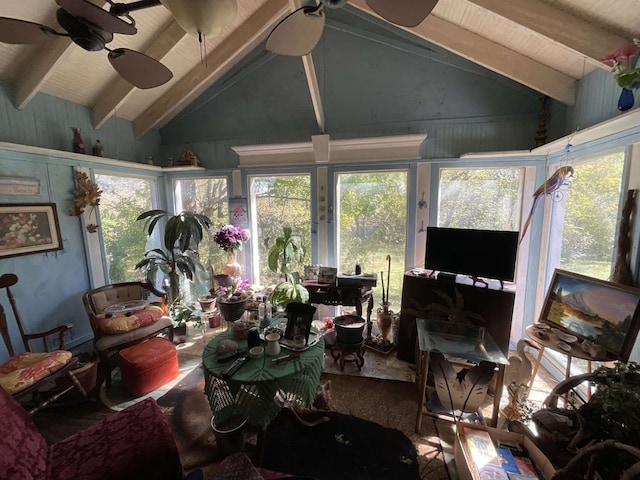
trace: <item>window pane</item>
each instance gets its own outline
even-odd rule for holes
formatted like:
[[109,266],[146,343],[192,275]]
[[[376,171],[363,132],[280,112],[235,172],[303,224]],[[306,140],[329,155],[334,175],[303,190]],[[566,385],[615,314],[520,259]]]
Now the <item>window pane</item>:
[[311,255],[311,182],[310,175],[281,175],[283,176],[250,177],[250,188],[252,248],[257,254],[254,258],[254,282],[264,286],[274,285],[282,280],[277,274],[268,269],[268,253],[276,238],[283,235],[283,227],[288,226],[292,228],[292,234],[300,237],[306,253],[305,259],[299,267],[299,272],[302,278],[304,265],[310,263]]
[[[391,274],[388,287],[389,293],[389,300],[398,310],[400,305],[402,283],[405,266],[407,199],[407,171],[395,171],[393,172],[359,173],[343,173],[337,175],[338,222],[337,233],[338,257],[338,271],[353,271],[356,264],[360,264],[364,272],[377,273],[383,272],[386,283],[387,267],[386,255],[391,255]],[[377,299],[382,299],[381,279],[379,279],[375,295]]]
[[153,180],[145,179],[95,174],[96,183],[103,192],[100,201],[100,228],[106,256],[108,274],[110,283],[145,280],[144,270],[134,270],[135,264],[144,258],[144,254],[147,249],[147,236],[143,226],[143,222],[137,222],[136,218],[145,211],[152,209],[152,188]]
[[562,231],[562,243],[559,268],[608,281],[613,265],[613,257],[612,253],[615,249],[615,241],[621,185],[624,163],[624,152],[618,152],[606,156],[573,165],[574,169],[574,179],[565,193],[566,201]]
[[481,169],[459,168],[446,168],[440,170],[439,200],[438,207],[438,226],[442,227],[497,230],[515,231],[519,230],[522,187],[524,168],[489,168]]
[[220,272],[227,260],[226,253],[213,241],[214,232],[223,225],[229,223],[228,202],[228,189],[226,177],[210,177],[212,178],[182,179],[174,181],[175,213],[183,211],[190,211],[208,216],[212,223],[211,228],[198,247],[199,258],[203,268],[199,270],[194,283],[182,287],[183,292],[190,292],[192,301],[206,294],[211,287],[207,268],[210,264],[216,272]]

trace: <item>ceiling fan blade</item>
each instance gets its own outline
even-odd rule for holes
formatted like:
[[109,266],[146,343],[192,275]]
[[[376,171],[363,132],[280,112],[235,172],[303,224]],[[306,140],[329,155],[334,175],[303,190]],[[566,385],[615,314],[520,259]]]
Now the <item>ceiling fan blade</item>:
[[140,52],[124,48],[118,48],[109,52],[108,57],[110,62],[115,70],[127,81],[138,88],[143,89],[153,88],[162,85],[170,80],[174,76],[168,68],[158,61]]
[[395,24],[408,27],[414,27],[420,24],[429,14],[438,2],[438,0],[367,0],[368,6],[376,13],[388,21]]
[[132,25],[124,21],[118,17],[95,5],[86,0],[56,0],[56,3],[62,8],[74,16],[83,18],[88,21],[109,32],[122,34],[133,35],[137,33],[137,29]]
[[266,49],[272,52],[280,55],[297,56],[303,56],[311,52],[320,40],[323,30],[325,21],[325,17],[320,5],[317,7],[303,7],[295,11],[286,17],[272,30],[267,39],[266,44]]
[[0,17],[0,42],[12,44],[37,44],[46,42],[59,34],[56,31],[44,25],[12,18]]

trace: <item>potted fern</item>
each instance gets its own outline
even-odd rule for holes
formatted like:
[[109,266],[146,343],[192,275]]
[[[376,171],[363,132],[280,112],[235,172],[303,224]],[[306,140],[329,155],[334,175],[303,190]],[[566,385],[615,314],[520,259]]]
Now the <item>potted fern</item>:
[[269,248],[268,265],[270,270],[281,275],[283,280],[276,285],[270,296],[270,300],[273,305],[285,309],[288,304],[293,302],[300,303],[306,303],[309,299],[309,292],[302,284],[300,275],[296,268],[303,264],[306,253],[301,240],[299,236],[293,235],[291,227],[284,226],[282,236],[276,238],[275,243]]

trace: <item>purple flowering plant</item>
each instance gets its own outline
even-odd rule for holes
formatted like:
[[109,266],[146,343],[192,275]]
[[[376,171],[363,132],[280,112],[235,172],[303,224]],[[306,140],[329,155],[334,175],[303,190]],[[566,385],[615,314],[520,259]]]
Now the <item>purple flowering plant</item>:
[[244,241],[245,243],[250,237],[248,230],[228,224],[221,227],[214,235],[214,241],[226,251],[231,251],[242,250]]
[[228,279],[225,284],[218,284],[217,288],[210,289],[210,293],[216,297],[228,300],[239,299],[243,299],[248,296],[246,291],[250,281],[247,279],[243,280],[239,278],[237,279],[233,279],[225,275]]

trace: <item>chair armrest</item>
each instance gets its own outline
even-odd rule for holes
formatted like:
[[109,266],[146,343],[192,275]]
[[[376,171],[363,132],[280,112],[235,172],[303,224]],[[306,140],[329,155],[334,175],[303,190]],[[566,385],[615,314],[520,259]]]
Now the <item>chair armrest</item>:
[[58,334],[59,349],[64,350],[64,334],[73,328],[73,324],[69,323],[67,324],[63,324],[43,332],[39,332],[30,334],[25,334],[24,336],[25,342],[29,342],[31,340],[35,340],[42,339],[45,352],[49,352],[46,340],[47,337],[54,334]]

